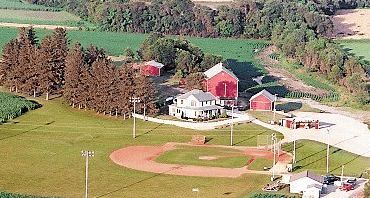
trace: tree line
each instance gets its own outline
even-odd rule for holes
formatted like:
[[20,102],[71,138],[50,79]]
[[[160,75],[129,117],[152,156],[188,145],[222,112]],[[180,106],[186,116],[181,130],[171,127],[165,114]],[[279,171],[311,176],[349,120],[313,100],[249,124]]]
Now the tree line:
[[45,94],[48,101],[50,94],[62,94],[72,107],[77,107],[81,109],[90,109],[100,113],[112,115],[121,115],[125,117],[132,111],[133,105],[129,100],[133,97],[138,97],[141,101],[138,105],[139,113],[145,108],[146,112],[151,114],[156,112],[156,94],[153,84],[148,77],[139,75],[136,69],[129,64],[125,64],[118,68],[113,65],[110,59],[107,58],[103,49],[92,46],[85,49],[77,42],[72,49],[68,49],[68,39],[64,29],[58,28],[50,35],[45,36],[39,44],[37,37],[33,28],[20,28],[17,38],[12,40],[4,46],[2,60],[0,67],[0,81],[1,85],[8,87],[10,91],[22,93],[36,97]]

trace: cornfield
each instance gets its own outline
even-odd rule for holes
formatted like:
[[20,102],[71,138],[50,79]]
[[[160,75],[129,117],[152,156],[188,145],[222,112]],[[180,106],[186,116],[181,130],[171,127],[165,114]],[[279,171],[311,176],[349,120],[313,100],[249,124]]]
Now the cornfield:
[[0,198],[47,198],[45,197],[36,196],[28,195],[23,195],[11,193],[5,192],[0,192]]
[[320,102],[323,101],[334,102],[339,100],[340,96],[338,93],[334,92],[329,92],[328,94],[322,95],[318,95],[310,93],[298,92],[290,92],[284,97],[289,98],[309,98],[316,101]]
[[41,106],[38,103],[31,101],[21,97],[6,93],[0,92],[0,123],[4,123],[8,120],[13,119],[29,111],[37,108]]

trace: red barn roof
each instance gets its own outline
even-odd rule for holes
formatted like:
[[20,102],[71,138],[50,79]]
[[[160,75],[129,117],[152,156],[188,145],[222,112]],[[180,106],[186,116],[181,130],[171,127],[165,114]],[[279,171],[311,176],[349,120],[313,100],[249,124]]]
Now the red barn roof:
[[239,80],[233,72],[227,69],[223,66],[223,63],[220,63],[216,65],[209,69],[205,72],[204,73],[208,79],[213,77],[219,73],[223,71],[225,72],[234,78],[239,81]]
[[262,91],[256,94],[250,98],[250,102],[251,101],[256,98],[262,95],[266,97],[266,98],[272,102],[276,101],[275,100],[275,96],[271,94],[271,93],[266,90],[262,90]]

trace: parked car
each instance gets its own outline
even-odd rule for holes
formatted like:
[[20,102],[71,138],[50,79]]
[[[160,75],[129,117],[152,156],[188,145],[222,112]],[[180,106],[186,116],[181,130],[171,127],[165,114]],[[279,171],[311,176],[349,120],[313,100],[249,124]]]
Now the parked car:
[[353,178],[349,179],[345,182],[347,183],[356,185],[357,181],[357,179],[356,178]]
[[324,184],[330,185],[334,184],[335,181],[339,181],[340,179],[340,177],[338,177],[332,174],[324,176]]
[[340,190],[345,191],[349,191],[354,190],[355,184],[353,183],[343,183],[342,186],[339,187]]

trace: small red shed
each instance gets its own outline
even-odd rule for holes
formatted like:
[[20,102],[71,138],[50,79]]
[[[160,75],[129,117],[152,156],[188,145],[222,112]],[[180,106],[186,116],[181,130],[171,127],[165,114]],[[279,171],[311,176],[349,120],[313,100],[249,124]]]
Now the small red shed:
[[140,72],[142,75],[151,76],[160,76],[161,72],[161,69],[165,66],[161,63],[159,63],[153,60],[147,62],[141,67]]
[[207,91],[211,93],[219,99],[221,103],[221,105],[225,105],[229,103],[233,103],[237,100],[238,96],[238,86],[239,80],[233,72],[225,68],[222,63],[219,63],[205,72],[204,73],[206,77],[204,84]]
[[259,111],[272,111],[274,107],[274,104],[276,100],[275,96],[265,90],[262,90],[262,91],[251,97],[249,101],[250,101],[250,110]]

